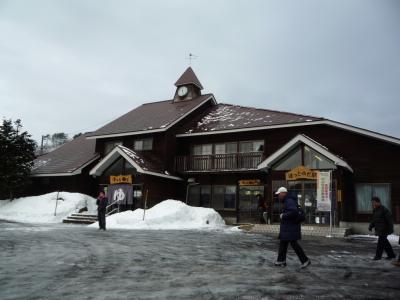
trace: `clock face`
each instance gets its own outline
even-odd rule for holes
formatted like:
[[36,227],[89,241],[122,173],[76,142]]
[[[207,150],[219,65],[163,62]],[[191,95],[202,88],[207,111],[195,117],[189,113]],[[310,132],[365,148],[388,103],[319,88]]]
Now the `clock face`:
[[188,88],[186,86],[182,86],[180,87],[179,87],[178,91],[178,95],[181,97],[185,96],[188,92]]

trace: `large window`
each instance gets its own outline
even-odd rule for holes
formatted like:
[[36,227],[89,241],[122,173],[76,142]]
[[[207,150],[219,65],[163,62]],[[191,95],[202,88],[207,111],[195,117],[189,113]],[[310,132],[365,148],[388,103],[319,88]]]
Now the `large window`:
[[134,141],[134,150],[139,151],[152,150],[153,146],[153,139],[151,138],[147,138],[145,139],[139,139]]
[[212,155],[213,151],[212,148],[212,144],[205,144],[201,145],[195,145],[193,148],[193,155]]
[[273,167],[274,170],[284,170],[282,171],[290,170],[301,165],[303,165],[308,168],[313,169],[335,169],[336,167],[334,163],[326,157],[322,155],[316,151],[305,145],[300,145],[275,164]]
[[104,153],[105,155],[112,151],[116,146],[121,145],[122,145],[122,141],[109,141],[105,143],[105,149]]
[[304,146],[304,166],[313,169],[334,169],[335,167],[334,163],[317,152],[307,146]]
[[211,186],[209,185],[197,185],[199,186],[194,186],[190,187],[189,191],[188,204],[192,206],[205,207],[210,207],[211,197]]
[[390,192],[390,188],[391,188],[390,184],[384,183],[365,183],[361,184],[356,184],[356,205],[358,213],[372,213],[372,209],[371,198],[375,196],[380,198],[381,204],[391,210]]
[[298,166],[302,165],[302,154],[301,149],[302,148],[298,147],[284,158],[277,163],[273,168],[275,170],[290,170]]
[[213,186],[213,195],[211,203],[212,203],[211,207],[218,210],[231,209],[235,209],[236,205],[236,186],[232,186],[216,185],[217,186]]
[[207,207],[211,207],[218,210],[234,210],[236,207],[236,185],[213,185],[215,186],[207,185],[198,185],[190,187],[188,198],[188,204],[192,206]]
[[260,140],[256,140],[258,141],[246,141],[240,142],[240,144],[239,149],[241,153],[259,152],[263,152],[264,145],[264,141]]

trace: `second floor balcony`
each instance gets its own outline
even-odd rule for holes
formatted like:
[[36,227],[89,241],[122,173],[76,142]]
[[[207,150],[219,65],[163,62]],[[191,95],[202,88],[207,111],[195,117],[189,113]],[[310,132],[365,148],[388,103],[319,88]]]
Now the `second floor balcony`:
[[202,155],[197,155],[179,156],[175,157],[175,168],[177,172],[194,172],[217,171],[226,171],[249,170],[256,170],[258,165],[262,162],[263,156],[262,152],[253,152],[249,153],[238,153],[224,154]]

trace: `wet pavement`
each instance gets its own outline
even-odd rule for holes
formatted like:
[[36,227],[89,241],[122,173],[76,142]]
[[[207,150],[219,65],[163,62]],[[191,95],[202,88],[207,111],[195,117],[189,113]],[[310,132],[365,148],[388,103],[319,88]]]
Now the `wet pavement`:
[[400,299],[400,269],[393,266],[387,261],[371,262],[375,247],[372,241],[364,240],[360,241],[339,239],[315,238],[305,238],[301,243],[313,263],[307,270],[298,271],[299,262],[290,249],[287,268],[273,268],[278,243],[275,237],[263,235],[221,231],[147,231],[110,230],[105,232],[77,225],[30,225],[0,222],[0,299],[308,299]]

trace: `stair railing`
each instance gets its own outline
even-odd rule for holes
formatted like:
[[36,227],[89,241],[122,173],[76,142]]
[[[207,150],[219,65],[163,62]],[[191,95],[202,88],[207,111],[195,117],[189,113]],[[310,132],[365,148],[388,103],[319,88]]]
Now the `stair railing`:
[[[110,204],[106,206],[106,216],[108,216],[116,212],[119,212],[119,206],[118,202],[120,201],[118,200],[115,201]],[[116,204],[118,204],[118,205],[118,206],[111,210],[112,211],[107,212],[109,209],[110,208]]]

